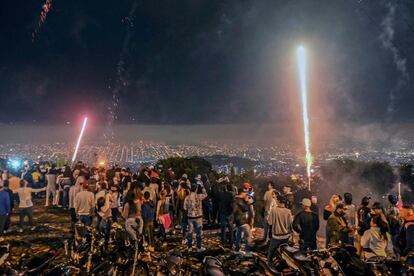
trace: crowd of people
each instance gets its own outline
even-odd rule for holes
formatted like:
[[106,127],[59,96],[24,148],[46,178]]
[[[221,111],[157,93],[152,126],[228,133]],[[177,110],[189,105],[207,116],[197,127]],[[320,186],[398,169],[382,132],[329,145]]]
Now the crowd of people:
[[[384,208],[378,201],[371,205],[370,197],[363,197],[359,208],[353,204],[352,194],[333,195],[321,214],[315,196],[309,195],[300,199],[300,210],[295,202],[291,186],[285,186],[279,192],[273,182],[269,181],[264,195],[256,195],[251,183],[243,183],[239,188],[226,177],[219,178],[211,183],[206,175],[197,175],[193,178],[185,174],[177,177],[172,168],[157,166],[141,167],[135,174],[129,169],[116,166],[107,169],[103,167],[91,168],[79,161],[73,167],[67,166],[59,168],[52,164],[25,166],[20,173],[3,171],[0,183],[0,237],[10,232],[10,218],[18,205],[19,222],[18,231],[25,232],[25,218],[28,217],[29,228],[33,230],[35,226],[33,219],[33,197],[42,198],[46,207],[53,205],[70,211],[72,229],[77,222],[93,227],[105,237],[105,243],[110,242],[110,231],[113,223],[123,224],[132,241],[143,238],[145,250],[154,251],[156,244],[168,242],[170,234],[181,234],[183,244],[191,251],[201,252],[205,250],[203,243],[203,225],[217,225],[220,229],[220,237],[222,244],[231,248],[238,254],[249,254],[254,226],[263,222],[263,243],[268,246],[268,258],[270,263],[279,245],[292,241],[297,242],[302,251],[315,250],[319,247],[317,237],[322,219],[326,221],[326,246],[337,244],[348,244],[356,247],[362,258],[368,259],[373,256],[385,258],[392,256],[406,258],[414,253],[414,211],[412,205],[398,206],[399,199],[391,194],[388,198],[389,205]],[[263,210],[255,210],[255,202],[260,197],[263,202]],[[259,219],[255,214],[261,214]]]

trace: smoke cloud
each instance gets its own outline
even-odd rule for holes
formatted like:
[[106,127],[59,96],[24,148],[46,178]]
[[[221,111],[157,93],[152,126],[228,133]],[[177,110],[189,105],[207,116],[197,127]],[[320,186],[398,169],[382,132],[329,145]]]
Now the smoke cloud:
[[406,60],[401,54],[398,48],[394,45],[395,31],[395,25],[397,4],[392,1],[385,3],[388,11],[381,23],[382,29],[383,31],[379,37],[383,47],[391,53],[396,69],[400,72],[400,77],[395,86],[391,90],[389,94],[389,103],[387,109],[387,115],[389,119],[392,115],[395,109],[395,102],[399,92],[407,82],[409,79],[409,75],[406,64]]

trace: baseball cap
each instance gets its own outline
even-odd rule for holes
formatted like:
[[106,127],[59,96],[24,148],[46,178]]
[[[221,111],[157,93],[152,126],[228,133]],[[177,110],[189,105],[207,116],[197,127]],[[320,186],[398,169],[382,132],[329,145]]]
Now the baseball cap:
[[244,190],[248,190],[251,189],[251,184],[247,182],[243,184],[243,188]]
[[307,198],[303,198],[302,201],[302,205],[308,207],[312,206],[311,205],[311,200]]

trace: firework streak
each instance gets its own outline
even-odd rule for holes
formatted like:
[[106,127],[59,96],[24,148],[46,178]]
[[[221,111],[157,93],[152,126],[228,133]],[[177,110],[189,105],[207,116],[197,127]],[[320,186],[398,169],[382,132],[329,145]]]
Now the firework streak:
[[32,34],[32,42],[34,42],[36,36],[40,31],[41,28],[45,22],[47,17],[47,15],[50,11],[52,6],[52,0],[46,0],[42,7],[42,8],[37,26],[36,27]]
[[304,129],[304,136],[306,155],[306,165],[308,180],[308,187],[310,191],[311,176],[312,156],[310,146],[310,141],[309,118],[308,114],[307,91],[307,86],[306,69],[307,65],[306,50],[302,45],[297,48],[297,56],[298,68],[300,84],[300,88],[302,104],[303,121]]
[[88,118],[86,116],[83,121],[83,124],[81,129],[80,134],[77,141],[74,153],[72,159],[72,165],[75,162],[79,148],[81,140],[83,136],[83,134],[85,130]]

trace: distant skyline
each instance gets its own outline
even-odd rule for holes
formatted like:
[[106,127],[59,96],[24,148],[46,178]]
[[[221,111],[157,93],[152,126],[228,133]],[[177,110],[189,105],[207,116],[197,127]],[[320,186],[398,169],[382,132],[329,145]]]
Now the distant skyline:
[[[120,125],[114,126],[115,137],[112,141],[107,139],[103,136],[104,126],[92,125],[87,127],[82,143],[92,145],[106,144],[110,142],[117,143],[127,143],[140,141],[179,144],[200,144],[204,143],[233,144],[241,144],[277,146],[290,145],[295,147],[299,151],[303,150],[303,137],[302,130],[289,124],[206,124],[202,125]],[[316,152],[328,145],[361,145],[377,147],[386,146],[400,147],[407,143],[414,143],[414,124],[341,124],[332,126],[320,125],[311,134],[312,149]],[[2,125],[0,135],[0,144],[16,143],[29,144],[40,144],[62,142],[74,144],[79,134],[79,126],[69,125],[56,126],[13,125],[15,126]]]
[[295,131],[300,130],[300,104],[294,56],[296,46],[303,43],[310,55],[309,80],[311,131],[317,131],[318,125],[332,122],[366,124],[389,122],[414,122],[414,83],[412,79],[414,60],[414,1],[322,0],[291,0],[287,1],[261,0],[242,1],[228,0],[139,1],[135,0],[114,1],[104,0],[88,0],[54,1],[44,23],[37,31],[34,42],[32,36],[38,22],[43,0],[15,0],[3,2],[0,16],[0,124],[77,124],[83,114],[88,114],[96,125],[117,124],[195,124],[249,123],[258,124],[289,122],[294,125]]

